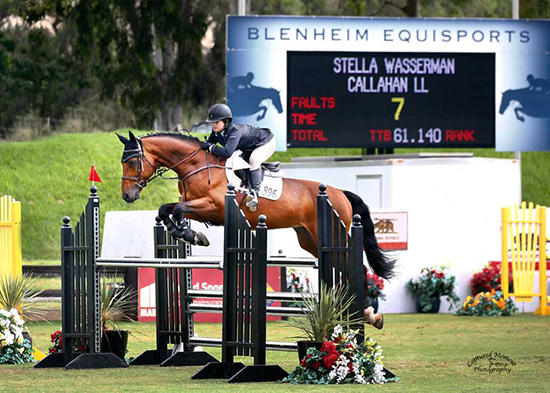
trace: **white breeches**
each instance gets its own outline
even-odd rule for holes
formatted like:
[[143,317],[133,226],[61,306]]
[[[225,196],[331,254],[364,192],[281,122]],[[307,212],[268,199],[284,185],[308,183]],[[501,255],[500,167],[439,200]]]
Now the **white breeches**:
[[271,157],[275,151],[276,145],[275,136],[269,142],[263,145],[258,147],[254,150],[252,152],[249,159],[249,163],[251,166],[250,171],[254,170],[259,169],[262,163],[263,163]]

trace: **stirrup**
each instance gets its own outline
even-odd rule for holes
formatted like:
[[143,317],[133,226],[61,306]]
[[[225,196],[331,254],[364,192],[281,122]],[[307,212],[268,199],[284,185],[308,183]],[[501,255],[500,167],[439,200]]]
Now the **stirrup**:
[[256,211],[258,203],[258,198],[256,193],[255,190],[251,190],[246,197],[246,205],[249,209],[251,212]]

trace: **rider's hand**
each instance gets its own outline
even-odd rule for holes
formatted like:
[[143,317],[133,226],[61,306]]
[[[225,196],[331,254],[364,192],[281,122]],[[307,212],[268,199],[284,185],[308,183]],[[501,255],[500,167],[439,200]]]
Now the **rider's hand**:
[[204,150],[209,150],[209,149],[212,144],[213,143],[211,143],[207,141],[206,141],[201,144],[200,148]]

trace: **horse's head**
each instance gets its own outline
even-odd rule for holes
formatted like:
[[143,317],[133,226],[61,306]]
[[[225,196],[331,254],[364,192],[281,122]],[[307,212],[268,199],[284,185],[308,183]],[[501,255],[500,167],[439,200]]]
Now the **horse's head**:
[[275,93],[272,97],[272,101],[278,112],[278,113],[282,113],[283,111],[282,105],[280,97],[280,91],[275,89],[271,89],[275,91]]
[[502,114],[504,113],[508,106],[511,100],[510,94],[512,90],[508,90],[503,93],[502,94],[501,104],[499,109],[499,113]]
[[147,158],[143,149],[143,145],[140,139],[135,137],[133,133],[129,131],[129,139],[117,133],[119,140],[124,144],[124,148],[121,162],[123,166],[122,187],[122,192],[121,196],[127,203],[132,203],[139,198],[141,189],[145,187],[147,180],[155,173],[156,168]]

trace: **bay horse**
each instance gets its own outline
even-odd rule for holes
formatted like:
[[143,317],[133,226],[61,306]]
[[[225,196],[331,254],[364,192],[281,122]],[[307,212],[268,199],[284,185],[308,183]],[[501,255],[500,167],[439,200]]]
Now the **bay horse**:
[[[228,183],[225,172],[225,159],[201,149],[199,139],[181,134],[169,133],[158,133],[137,137],[130,131],[129,138],[116,134],[124,146],[121,162],[123,167],[122,186],[122,197],[127,203],[132,203],[139,199],[141,190],[150,182],[168,170],[173,170],[177,175],[181,202],[165,204],[159,208],[159,215],[167,229],[172,235],[195,245],[209,245],[205,235],[180,227],[184,218],[210,223],[214,225],[223,225],[224,217],[224,199]],[[317,196],[320,183],[313,181],[283,178],[283,193],[277,201],[261,198],[257,210],[253,212],[243,209],[245,216],[253,227],[257,226],[259,215],[264,214],[268,219],[267,224],[270,229],[285,228],[293,228],[297,234],[300,246],[317,258]],[[363,245],[369,264],[376,274],[387,279],[392,278],[395,261],[391,260],[380,248],[374,234],[374,226],[367,206],[360,197],[350,192],[327,186],[326,191],[334,208],[339,214],[341,219],[349,230],[353,215],[359,213],[364,231]],[[241,193],[236,196],[239,203],[244,200],[245,194]]]

